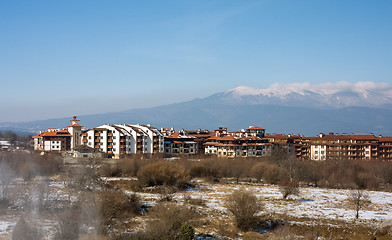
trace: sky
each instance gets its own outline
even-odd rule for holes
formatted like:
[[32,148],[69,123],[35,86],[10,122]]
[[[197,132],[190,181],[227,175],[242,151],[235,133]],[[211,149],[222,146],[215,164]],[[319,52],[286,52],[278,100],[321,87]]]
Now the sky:
[[0,122],[16,122],[98,113],[102,113],[157,106],[200,98],[241,86],[257,88],[266,88],[274,84],[305,83],[318,84],[322,83],[371,81],[377,83],[392,83],[392,1],[332,0],[283,0],[233,1],[229,0],[137,1],[126,0],[106,1],[97,0],[41,1],[14,1],[0,1]]

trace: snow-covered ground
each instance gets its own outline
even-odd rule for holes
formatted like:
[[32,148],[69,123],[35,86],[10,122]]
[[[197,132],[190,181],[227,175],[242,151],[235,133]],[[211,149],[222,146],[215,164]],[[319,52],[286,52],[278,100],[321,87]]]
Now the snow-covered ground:
[[[228,195],[234,191],[242,188],[252,192],[259,198],[264,205],[264,213],[281,214],[291,216],[299,219],[303,218],[302,224],[311,224],[320,222],[322,220],[337,220],[340,222],[352,222],[355,216],[352,205],[348,202],[352,191],[339,189],[327,189],[307,187],[300,188],[300,195],[287,200],[283,199],[278,186],[270,185],[259,183],[243,182],[236,184],[233,182],[216,184],[207,182],[203,180],[194,180],[195,188],[188,189],[186,192],[178,192],[173,194],[174,200],[181,204],[187,199],[199,200],[204,203],[196,207],[199,211],[207,216],[212,216],[228,220],[229,216],[225,207],[225,201]],[[360,218],[362,222],[356,223],[377,226],[387,224],[392,224],[392,193],[388,192],[374,191],[364,191],[369,194],[371,203],[363,208],[360,212]],[[46,200],[51,201],[58,200],[71,201],[75,201],[76,197],[69,190],[66,182],[57,179],[53,179],[49,184],[49,188],[45,195]],[[23,215],[23,211],[15,210],[11,207],[7,212],[0,215],[0,239],[9,239],[13,229],[20,216]],[[125,193],[130,194],[136,193],[142,202],[148,205],[155,205],[162,195],[154,193],[136,192],[124,190]],[[53,233],[55,222],[53,219],[47,219],[43,218],[40,226],[44,228]],[[104,178],[103,180],[114,183],[120,181],[134,181],[137,179],[131,178]],[[21,195],[29,195],[29,198],[37,198],[39,194],[35,190],[30,190]]]
[[[278,186],[249,183],[235,184],[213,184],[199,181],[200,187],[198,190],[193,190],[187,191],[186,195],[191,198],[196,199],[203,199],[207,207],[214,209],[221,212],[226,212],[225,204],[225,200],[229,194],[236,190],[243,188],[254,193],[263,202],[264,206],[265,212],[291,215],[291,216],[315,219],[325,219],[351,221],[355,218],[353,207],[349,202],[351,190],[337,189],[327,189],[307,187],[300,188],[300,195],[287,200],[283,199]],[[384,223],[392,223],[392,193],[376,191],[364,191],[369,194],[371,203],[364,207],[360,212],[359,218],[365,222]],[[153,204],[159,198],[159,194],[143,193],[136,193],[146,204]],[[174,194],[175,200],[181,202],[184,196],[183,192]],[[127,193],[133,193],[128,190]]]

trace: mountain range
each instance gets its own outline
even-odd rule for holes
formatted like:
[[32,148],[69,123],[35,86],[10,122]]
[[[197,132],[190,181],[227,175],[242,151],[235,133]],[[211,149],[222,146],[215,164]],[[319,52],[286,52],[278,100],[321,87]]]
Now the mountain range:
[[[95,127],[105,123],[112,124],[128,123],[135,124],[150,124],[155,127],[173,127],[177,130],[183,129],[206,129],[213,130],[221,126],[227,127],[231,132],[251,126],[257,126],[265,128],[267,133],[288,133],[314,136],[321,132],[327,133],[331,132],[338,133],[372,133],[392,136],[392,86],[387,83],[361,82],[353,83],[339,82],[337,83],[313,84],[307,83],[281,84],[275,84],[265,89],[258,89],[242,86],[204,98],[200,98],[189,101],[150,108],[129,110],[125,111],[90,115],[78,116],[81,124],[87,128]],[[30,133],[49,128],[47,127],[62,128],[69,124],[71,117],[65,118],[44,120],[28,122],[0,123],[0,130],[11,130],[21,133]]]

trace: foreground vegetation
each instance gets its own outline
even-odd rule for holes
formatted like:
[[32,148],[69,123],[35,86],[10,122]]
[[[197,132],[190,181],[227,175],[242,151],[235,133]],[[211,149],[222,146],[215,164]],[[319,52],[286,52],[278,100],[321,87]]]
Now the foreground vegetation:
[[[316,239],[321,236],[325,239],[369,239],[373,237],[380,239],[388,239],[391,230],[388,224],[381,228],[355,221],[349,222],[339,219],[313,219],[282,212],[272,212],[264,206],[275,200],[261,197],[254,192],[247,190],[247,186],[269,184],[278,185],[281,193],[281,202],[294,200],[290,196],[299,195],[301,187],[308,186],[340,189],[373,190],[391,191],[392,178],[392,162],[355,162],[344,160],[332,160],[323,162],[301,161],[284,155],[277,151],[270,158],[255,158],[221,159],[212,157],[198,158],[177,158],[165,161],[162,156],[134,156],[119,160],[95,159],[80,159],[74,164],[65,163],[62,156],[48,154],[43,156],[37,154],[17,152],[0,154],[1,211],[3,216],[16,219],[11,231],[12,239],[192,239],[197,236],[201,239],[212,237],[216,239]],[[211,208],[203,197],[203,187],[222,186],[230,184],[223,201],[222,207]],[[358,206],[357,217],[361,219],[360,211],[366,206],[366,199],[359,199],[361,205],[347,205],[354,210]],[[200,191],[200,197],[191,197],[189,191]],[[47,222],[48,226],[42,226],[42,222]]]

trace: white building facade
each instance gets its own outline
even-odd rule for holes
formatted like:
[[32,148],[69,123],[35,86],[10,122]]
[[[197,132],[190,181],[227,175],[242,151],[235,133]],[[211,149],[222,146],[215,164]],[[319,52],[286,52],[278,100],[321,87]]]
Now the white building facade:
[[130,125],[126,124],[116,125],[105,125],[90,129],[82,132],[82,144],[92,148],[97,149],[102,152],[114,155],[114,158],[124,154],[149,153],[164,153],[164,135],[157,129],[147,125]]

